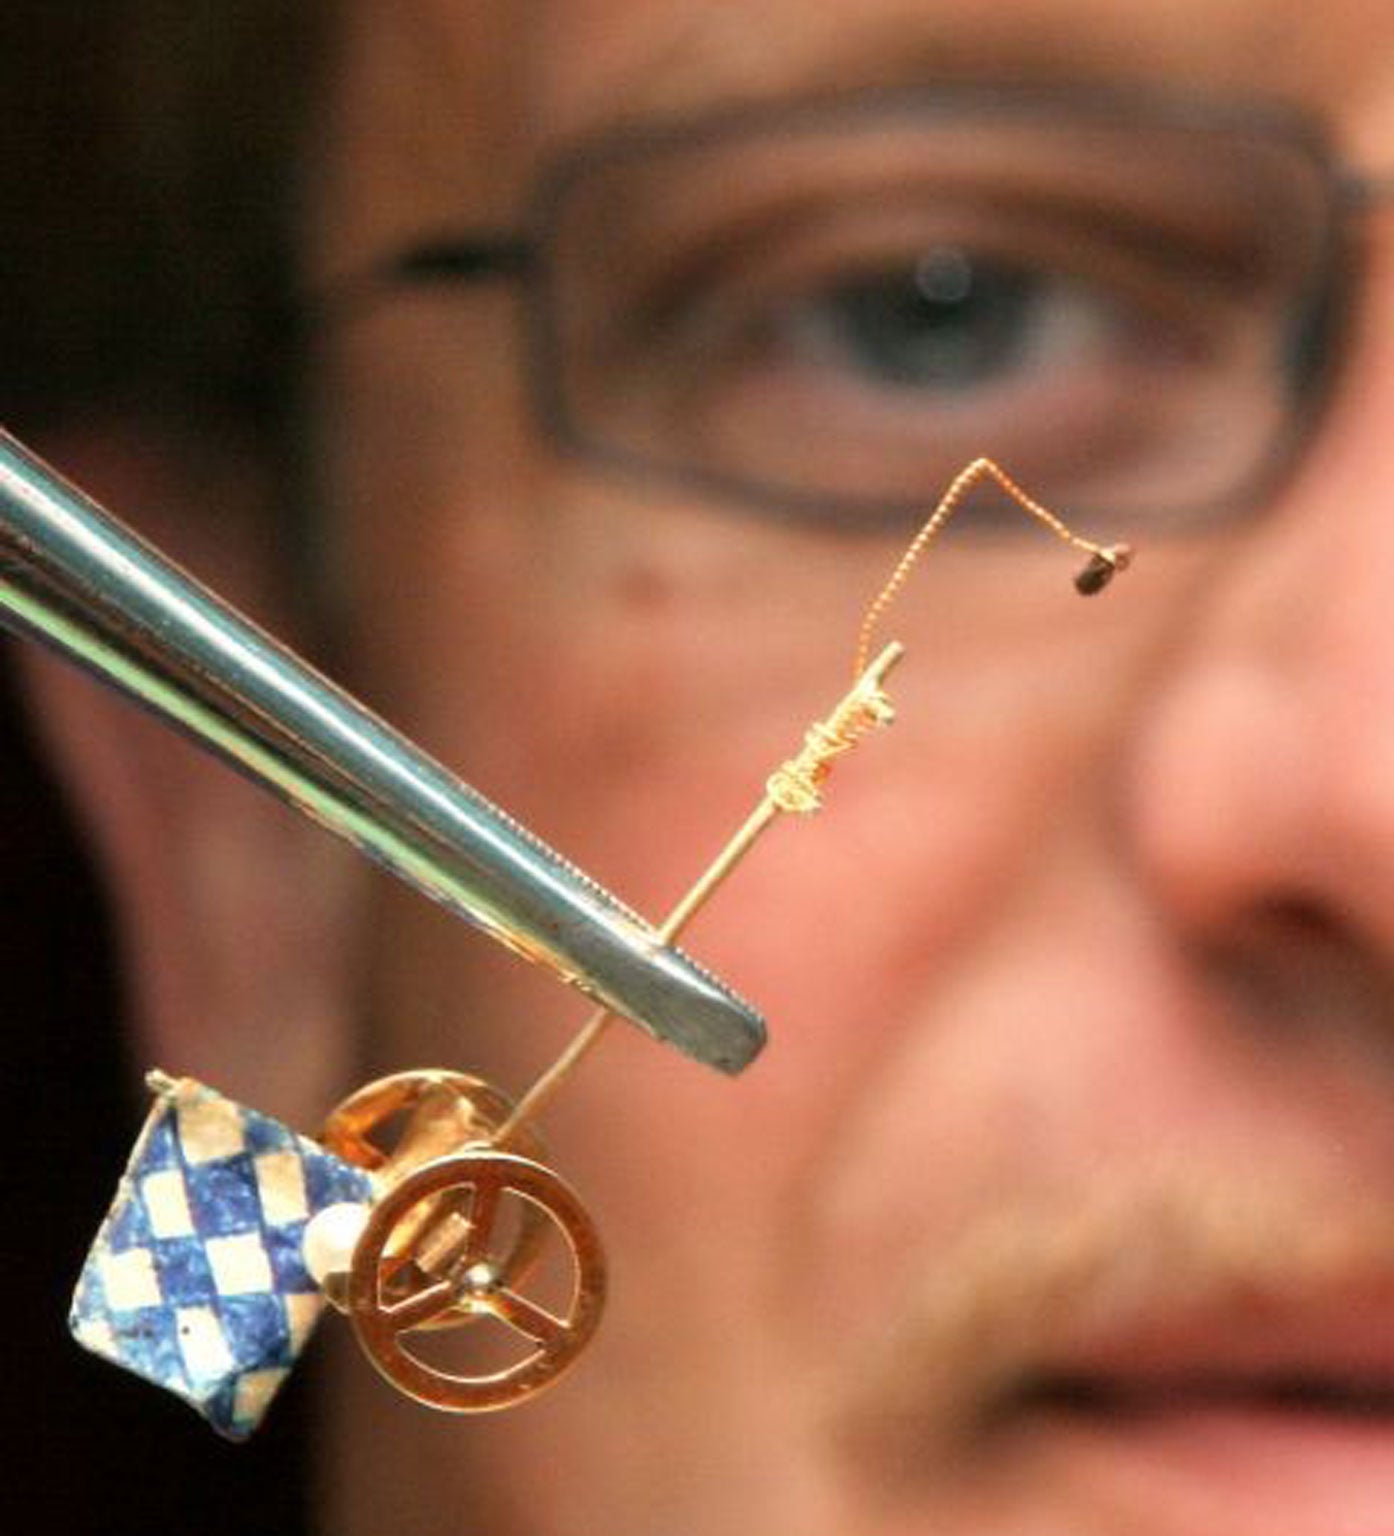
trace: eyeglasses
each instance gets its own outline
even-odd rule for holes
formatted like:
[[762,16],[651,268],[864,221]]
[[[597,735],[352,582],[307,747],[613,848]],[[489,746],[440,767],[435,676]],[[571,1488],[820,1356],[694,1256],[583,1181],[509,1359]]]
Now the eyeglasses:
[[579,144],[540,178],[522,235],[430,239],[372,273],[369,287],[516,278],[527,285],[532,385],[540,417],[565,449],[624,470],[682,483],[725,501],[831,526],[878,528],[914,518],[963,462],[988,452],[1048,502],[1120,522],[1179,522],[1242,511],[1290,464],[1320,411],[1355,274],[1351,215],[1394,187],[1346,172],[1308,119],[1278,108],[1113,93],[953,86],[855,94],[637,128]]

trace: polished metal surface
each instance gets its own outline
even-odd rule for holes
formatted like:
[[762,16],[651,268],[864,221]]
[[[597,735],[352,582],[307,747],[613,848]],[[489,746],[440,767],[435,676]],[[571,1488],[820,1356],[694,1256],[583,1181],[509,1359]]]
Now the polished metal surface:
[[529,958],[539,961],[601,1003],[704,1062],[737,1073],[763,1044],[763,1025],[755,1013],[581,872],[128,530],[6,434],[0,431],[0,622],[53,648],[124,691],[431,897]]

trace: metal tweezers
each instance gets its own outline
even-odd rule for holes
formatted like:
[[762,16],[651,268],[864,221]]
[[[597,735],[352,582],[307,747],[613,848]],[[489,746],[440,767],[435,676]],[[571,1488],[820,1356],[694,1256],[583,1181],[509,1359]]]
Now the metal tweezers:
[[591,879],[121,524],[0,430],[0,624],[48,645],[130,696],[422,892],[528,958],[542,963],[609,1010],[628,1018],[702,1062],[734,1074],[749,1063],[764,1042],[760,1016]]

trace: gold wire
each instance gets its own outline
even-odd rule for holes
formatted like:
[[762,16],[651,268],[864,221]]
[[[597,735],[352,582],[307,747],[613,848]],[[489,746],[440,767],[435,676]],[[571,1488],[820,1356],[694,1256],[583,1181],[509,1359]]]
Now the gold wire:
[[955,477],[931,514],[904,553],[885,585],[866,611],[859,633],[853,671],[856,676],[864,670],[876,627],[905,584],[928,543],[941,531],[970,489],[984,478],[991,478],[1020,506],[1066,543],[1092,556],[1110,558],[1112,552],[1074,534],[1060,518],[1035,500],[993,460],[981,456],[964,467]]

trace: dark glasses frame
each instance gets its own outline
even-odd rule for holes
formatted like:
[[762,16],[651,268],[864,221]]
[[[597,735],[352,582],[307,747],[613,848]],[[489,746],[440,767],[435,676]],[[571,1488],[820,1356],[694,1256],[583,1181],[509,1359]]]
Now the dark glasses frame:
[[756,138],[765,142],[845,125],[849,132],[904,116],[923,121],[1039,121],[1127,130],[1176,130],[1250,138],[1280,149],[1312,170],[1322,190],[1316,262],[1291,317],[1292,374],[1298,382],[1291,430],[1275,440],[1271,453],[1223,502],[1199,508],[1158,510],[1174,526],[1248,511],[1293,468],[1319,424],[1348,345],[1350,303],[1365,275],[1353,222],[1372,207],[1394,197],[1394,173],[1366,174],[1344,163],[1320,122],[1292,106],[1266,100],[1222,99],[1143,88],[953,82],[839,93],[737,106],[703,115],[633,122],[575,141],[556,154],[535,181],[517,230],[459,230],[423,238],[330,292],[314,309],[319,319],[342,319],[400,289],[519,282],[524,293],[529,391],[538,424],[555,447],[580,460],[634,477],[687,487],[717,502],[832,527],[889,528],[923,512],[923,501],[890,505],[878,499],[803,493],[705,466],[656,458],[589,432],[577,421],[565,398],[563,328],[559,319],[555,232],[576,188],[597,173],[661,154]]

